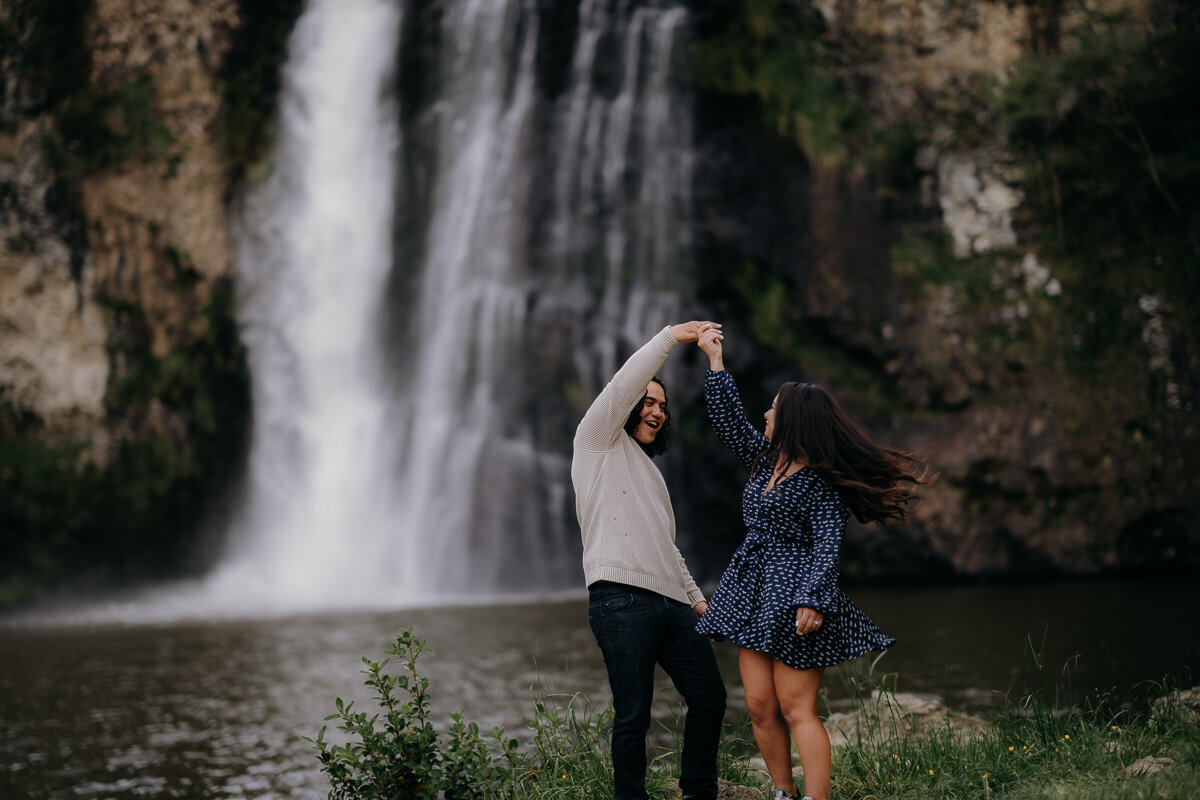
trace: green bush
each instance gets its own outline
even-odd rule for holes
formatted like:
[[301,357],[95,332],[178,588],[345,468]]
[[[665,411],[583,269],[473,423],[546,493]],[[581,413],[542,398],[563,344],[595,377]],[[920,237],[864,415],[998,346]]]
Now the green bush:
[[[475,723],[466,721],[462,712],[452,713],[448,732],[439,735],[430,719],[429,681],[416,669],[419,656],[433,653],[410,629],[403,629],[384,655],[398,658],[402,673],[396,677],[384,671],[390,659],[377,662],[364,658],[366,681],[379,710],[369,714],[335,698],[336,712],[328,717],[349,739],[344,745],[326,741],[326,726],[310,741],[331,784],[328,800],[363,800],[378,798],[429,800],[440,796],[447,800],[550,800],[605,800],[612,797],[612,766],[609,742],[613,712],[611,703],[595,712],[580,694],[564,695],[541,691],[535,696],[533,717],[526,719],[530,736],[527,750],[498,727],[484,737]],[[723,737],[718,764],[720,777],[753,786],[755,779],[743,756],[750,749],[742,728],[736,735]],[[663,751],[647,774],[646,788],[653,799],[664,800],[672,795],[672,779],[677,777],[679,741]]]

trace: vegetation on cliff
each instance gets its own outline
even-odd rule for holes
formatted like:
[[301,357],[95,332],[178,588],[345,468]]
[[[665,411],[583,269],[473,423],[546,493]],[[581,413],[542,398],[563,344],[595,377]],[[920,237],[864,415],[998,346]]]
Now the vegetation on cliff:
[[[1083,376],[1109,377],[1109,370],[1133,357],[1138,360],[1145,319],[1131,313],[1130,300],[1150,295],[1171,306],[1170,334],[1194,354],[1200,317],[1200,247],[1195,238],[1200,212],[1200,114],[1193,90],[1200,80],[1200,9],[1193,4],[1155,3],[1161,26],[1147,32],[1127,14],[1089,13],[1064,32],[1061,52],[1030,55],[998,95],[995,115],[1010,133],[1010,142],[1022,159],[1020,182],[1028,194],[1022,224],[1028,240],[1056,264],[1063,280],[1067,363]],[[1183,361],[1147,371],[1146,400],[1158,408],[1178,408],[1185,394],[1196,397],[1194,385],[1168,396],[1166,371],[1178,380],[1188,380]]]
[[[1175,0],[1155,0],[1141,16],[1069,2],[1027,11],[1051,36],[1041,36],[1003,81],[994,74],[956,75],[939,96],[907,84],[897,96],[920,99],[905,107],[887,99],[880,64],[854,61],[873,45],[829,28],[813,6],[783,0],[727,0],[697,6],[698,38],[694,60],[702,101],[741,118],[738,136],[758,125],[794,154],[772,153],[757,182],[737,200],[721,230],[753,225],[767,241],[741,244],[710,240],[702,254],[702,297],[711,298],[725,319],[754,336],[757,352],[746,370],[750,385],[796,369],[833,385],[840,398],[882,431],[918,431],[932,418],[1012,418],[1010,448],[992,431],[993,448],[981,445],[963,475],[949,475],[942,489],[959,493],[972,526],[991,525],[970,538],[1017,554],[1025,569],[1171,566],[1198,541],[1194,499],[1200,492],[1194,460],[1196,429],[1200,248],[1197,242],[1200,107],[1191,98],[1200,79],[1200,7]],[[1024,198],[1014,211],[1015,243],[963,255],[953,250],[938,199],[921,196],[954,180],[937,159],[963,153],[964,164],[980,152],[1002,160],[1003,180]],[[1095,541],[1063,561],[1032,549],[1025,536],[1032,524],[1052,539],[1074,539],[1082,526]],[[800,233],[753,223],[748,213],[788,214]],[[1053,463],[1028,463],[1045,446],[1021,426],[1055,436]],[[739,166],[753,170],[758,154],[748,149]],[[881,252],[861,246],[863,237],[887,244]],[[723,119],[707,126],[728,141]]]
[[239,27],[233,32],[231,45],[225,56],[219,77],[224,108],[216,138],[235,181],[240,180],[248,170],[268,155],[274,140],[274,120],[281,83],[281,66],[285,60],[288,39],[303,6],[302,0],[238,0]]
[[217,285],[203,311],[204,323],[194,337],[179,342],[164,358],[152,354],[142,309],[132,304],[114,304],[113,378],[108,388],[108,406],[121,434],[111,458],[100,463],[90,441],[62,441],[46,432],[43,420],[0,394],[0,549],[7,555],[0,565],[0,605],[36,596],[65,577],[99,586],[174,573],[203,559],[194,532],[205,513],[218,513],[221,494],[233,479],[230,466],[239,463],[248,418],[249,390],[245,361],[233,314],[232,286]]
[[44,145],[51,164],[64,178],[75,179],[115,166],[138,156],[152,160],[165,159],[175,139],[155,113],[156,88],[146,74],[139,74],[113,86],[97,85],[92,79],[91,52],[86,38],[94,0],[17,0],[3,21],[4,37],[13,43],[15,72],[29,105],[24,113],[46,114],[54,123],[45,136]]

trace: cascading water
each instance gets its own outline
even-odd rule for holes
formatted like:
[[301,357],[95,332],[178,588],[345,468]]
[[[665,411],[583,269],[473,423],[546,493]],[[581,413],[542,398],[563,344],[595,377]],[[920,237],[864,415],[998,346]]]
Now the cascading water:
[[387,541],[390,534],[389,488],[374,469],[386,411],[374,323],[380,313],[382,290],[392,266],[393,166],[399,135],[391,73],[400,22],[400,9],[390,0],[310,0],[293,33],[280,103],[279,138],[271,177],[245,200],[244,229],[238,237],[240,318],[249,356],[254,391],[254,429],[245,502],[232,534],[230,555],[212,580],[220,596],[258,605],[317,605],[373,599],[389,585],[362,543]]
[[[255,389],[255,426],[246,496],[227,559],[209,582],[220,594],[283,607],[410,603],[502,592],[577,587],[581,576],[569,478],[570,437],[578,417],[627,352],[677,315],[688,269],[691,111],[677,81],[685,12],[653,3],[582,1],[568,76],[552,97],[539,82],[539,39],[551,34],[535,0],[446,0],[428,31],[436,55],[416,64],[429,76],[421,108],[402,115],[390,96],[401,15],[396,4],[375,0],[311,0],[293,37],[281,106],[279,146],[271,179],[248,199],[239,257],[245,330]],[[392,167],[397,162],[425,171],[424,183]]]
[[[636,345],[680,312],[680,292],[690,277],[692,149],[692,109],[679,70],[687,17],[683,7],[643,7],[631,11],[629,2],[615,8],[602,0],[585,0],[580,15],[580,37],[571,68],[571,87],[564,101],[555,151],[552,222],[549,234],[551,258],[561,262],[554,275],[571,283],[562,294],[576,317],[591,324],[574,328],[576,368],[593,395],[619,367],[618,350]],[[597,91],[596,75],[612,72],[610,89]],[[613,40],[618,43],[619,62],[611,64]],[[601,269],[594,269],[596,251],[602,253]]]

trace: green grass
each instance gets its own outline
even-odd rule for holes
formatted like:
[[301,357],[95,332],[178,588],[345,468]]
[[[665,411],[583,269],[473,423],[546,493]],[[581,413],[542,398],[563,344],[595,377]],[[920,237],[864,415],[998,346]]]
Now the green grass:
[[[889,738],[867,734],[864,739],[835,751],[833,787],[838,798],[969,798],[1004,797],[1031,800],[1035,798],[1151,798],[1193,798],[1200,789],[1200,734],[1193,712],[1178,705],[1166,704],[1155,714],[1139,714],[1125,708],[1052,707],[1035,696],[1028,696],[991,718],[982,729],[968,733],[949,724],[921,734]],[[1132,777],[1125,771],[1135,762],[1147,756],[1172,759],[1176,765],[1162,773]]]
[[[1200,726],[1195,713],[1167,683],[1155,687],[1159,699],[1140,710],[1105,697],[1066,705],[1055,686],[1030,691],[984,721],[958,713],[916,718],[907,714],[895,691],[896,676],[874,677],[875,662],[859,661],[836,671],[857,699],[848,742],[834,748],[832,795],[840,800],[934,800],[940,798],[1009,798],[1016,800],[1147,798],[1178,800],[1200,796]],[[499,727],[486,736],[457,712],[447,734],[435,734],[429,718],[428,682],[419,676],[415,660],[429,648],[405,629],[388,653],[406,666],[399,678],[388,675],[384,662],[365,660],[368,685],[375,689],[379,713],[357,711],[339,699],[333,716],[352,740],[344,746],[324,742],[324,727],[313,742],[332,787],[331,800],[374,797],[379,786],[401,787],[394,797],[494,798],[498,800],[606,800],[611,797],[611,703],[596,706],[581,694],[551,692],[542,684],[535,692],[525,747]],[[719,776],[732,784],[738,798],[766,796],[768,783],[750,759],[755,753],[746,721],[725,730],[719,754]],[[682,710],[653,731],[647,789],[652,800],[676,799]],[[1130,775],[1128,768],[1144,757],[1172,759],[1174,765],[1156,774]],[[1035,678],[1044,678],[1036,654],[1026,654]]]

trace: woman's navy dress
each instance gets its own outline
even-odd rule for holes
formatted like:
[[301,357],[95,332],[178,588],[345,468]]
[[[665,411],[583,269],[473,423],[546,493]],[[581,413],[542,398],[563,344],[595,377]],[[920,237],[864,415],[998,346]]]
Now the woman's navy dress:
[[[883,650],[894,644],[838,587],[838,553],[848,514],[837,492],[813,469],[803,468],[766,490],[772,467],[762,460],[753,472],[743,494],[743,517],[749,534],[733,556],[696,628],[703,634],[722,637],[741,647],[765,653],[793,668],[804,669],[833,666],[873,650]],[[709,416],[720,438],[748,469],[756,455],[769,446],[769,440],[751,425],[745,414],[734,381],[727,371],[707,372],[705,393]],[[795,619],[797,607],[809,607],[824,613],[822,624],[815,632],[796,635]]]

